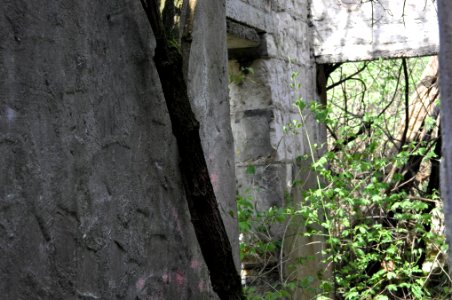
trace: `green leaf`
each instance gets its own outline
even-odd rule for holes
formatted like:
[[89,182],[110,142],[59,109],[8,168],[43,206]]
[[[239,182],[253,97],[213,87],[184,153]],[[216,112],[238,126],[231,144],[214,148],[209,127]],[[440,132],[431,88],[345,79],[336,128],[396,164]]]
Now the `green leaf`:
[[246,170],[246,174],[253,175],[256,173],[256,167],[253,165],[251,165],[247,167]]

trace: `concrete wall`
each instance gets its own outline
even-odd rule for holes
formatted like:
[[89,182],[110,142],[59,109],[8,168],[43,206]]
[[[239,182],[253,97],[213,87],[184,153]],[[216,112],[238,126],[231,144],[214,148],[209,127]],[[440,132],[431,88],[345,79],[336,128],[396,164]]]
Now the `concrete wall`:
[[[73,299],[213,299],[206,269],[192,229],[177,165],[177,151],[159,82],[152,60],[154,42],[150,28],[138,1],[61,1],[53,3],[1,0],[0,5],[0,194],[0,294],[9,299]],[[294,159],[308,151],[305,135],[284,135],[283,126],[299,116],[292,103],[300,95],[307,100],[316,100],[316,58],[319,63],[409,55],[431,54],[437,50],[436,13],[432,2],[406,2],[405,17],[401,19],[402,1],[381,0],[358,3],[353,0],[330,1],[282,0],[228,0],[226,4],[222,1],[198,1],[189,67],[189,90],[197,116],[201,120],[203,144],[211,177],[233,246],[237,250],[234,200],[235,184],[233,179],[235,166],[240,192],[252,187],[261,208],[284,204],[288,183],[298,175],[308,177],[309,167],[294,164]],[[231,107],[230,112],[226,87],[226,41],[224,4],[229,18],[251,29],[242,39],[252,36],[246,47],[257,47],[246,55],[229,62],[229,72],[241,72],[241,67],[252,68],[255,72],[230,85]],[[307,131],[313,142],[323,142],[325,137],[322,129],[310,119]],[[292,72],[297,72],[301,88],[295,91],[289,87]],[[229,115],[231,114],[235,145],[233,151]],[[247,174],[246,168],[256,166],[256,174]]]
[[237,267],[239,270],[239,249],[235,194],[236,186],[235,177],[233,139],[231,128],[230,109],[228,91],[226,31],[225,20],[225,5],[224,0],[218,1],[197,1],[188,70],[188,79],[189,95],[192,101],[192,107],[201,126],[201,135],[204,152],[212,183],[229,237]]
[[[244,61],[239,58],[229,61],[229,71],[233,76],[241,73],[240,67],[252,68],[252,72],[244,77],[240,82],[231,82],[230,87],[232,125],[234,133],[237,177],[240,186],[245,187],[260,178],[266,182],[259,185],[265,206],[284,203],[284,191],[287,191],[287,183],[292,180],[292,162],[298,156],[304,154],[307,146],[302,135],[285,135],[282,128],[294,119],[299,119],[298,113],[293,103],[300,94],[306,100],[316,99],[315,84],[315,64],[310,53],[310,34],[307,23],[308,11],[306,1],[247,1],[231,0],[227,2],[227,17],[257,29],[261,36],[265,49],[258,57]],[[301,83],[301,89],[291,89],[291,77],[294,72],[298,73],[297,83]],[[252,178],[246,174],[246,168],[251,165],[256,166],[259,176]],[[310,132],[316,138],[320,132],[314,127]],[[263,179],[269,176],[278,180]]]
[[[155,44],[149,24],[138,1],[0,1],[0,157],[0,299],[206,299],[217,298],[212,293],[206,268],[199,250],[190,219],[179,172],[177,149],[159,80],[152,59]],[[190,89],[199,118],[203,121],[203,141],[214,186],[223,211],[228,215],[234,204],[233,159],[227,102],[225,30],[223,1],[201,1],[203,7],[197,11],[190,68]]]
[[[452,120],[450,116],[452,115],[452,85],[451,83],[452,77],[452,20],[449,15],[452,10],[452,2],[445,0],[438,0],[439,19],[440,37],[441,45],[439,57],[440,74],[441,112],[442,150],[443,157],[441,161],[441,194],[444,201],[445,209],[445,214],[446,232],[449,245],[449,262],[452,261],[452,172]],[[450,268],[448,273],[451,273]]]
[[[236,172],[239,193],[246,194],[251,193],[259,210],[265,210],[272,206],[283,206],[287,204],[287,196],[292,194],[291,184],[295,178],[307,180],[311,174],[309,164],[298,165],[294,162],[297,157],[308,153],[308,145],[305,133],[285,134],[282,128],[293,120],[301,120],[297,110],[293,104],[299,96],[308,101],[316,101],[316,65],[311,51],[312,39],[308,17],[309,13],[308,2],[304,0],[227,0],[227,16],[233,20],[256,30],[261,38],[261,45],[255,48],[254,54],[249,51],[242,58],[236,51],[229,63],[229,72],[233,79],[229,86],[231,102],[231,118],[235,144]],[[284,235],[282,227],[275,226],[272,233],[275,239],[284,239],[287,247],[286,258],[315,254],[316,249],[306,247],[306,241],[292,240],[289,235],[297,236],[292,229]],[[325,137],[323,130],[313,120],[308,118],[306,131],[314,143],[324,141]],[[312,265],[301,266],[300,277],[310,275],[315,277],[322,264],[314,261]],[[298,73],[295,83],[301,83],[301,88],[290,88],[292,73]],[[247,170],[250,166],[254,167],[256,173],[250,174]],[[298,299],[305,299],[308,294],[297,294]],[[269,276],[268,280],[270,284],[275,284],[274,277]],[[251,70],[248,74],[243,74],[243,70]],[[288,274],[282,274],[284,279]]]
[[406,57],[437,54],[439,43],[436,2],[431,0],[424,1],[410,0],[386,0],[372,1],[350,0],[313,0],[311,6],[311,16],[312,28],[314,36],[313,47],[317,63],[341,62],[373,59],[377,58]]

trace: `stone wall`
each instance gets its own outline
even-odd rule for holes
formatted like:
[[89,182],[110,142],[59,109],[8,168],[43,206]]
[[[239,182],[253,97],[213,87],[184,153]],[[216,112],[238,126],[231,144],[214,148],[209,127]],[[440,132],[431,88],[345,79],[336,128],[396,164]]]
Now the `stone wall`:
[[312,14],[311,19],[312,23],[314,52],[318,63],[327,63],[374,59],[379,58],[408,57],[428,55],[435,55],[438,51],[439,41],[436,4],[434,0],[421,1],[389,0],[368,1],[356,0],[313,0],[311,6]]
[[[0,294],[2,299],[209,299],[216,298],[211,289],[208,274],[192,227],[179,172],[177,148],[159,81],[152,58],[155,44],[151,29],[139,1],[5,1],[0,2],[0,150]],[[196,17],[190,66],[190,90],[198,118],[203,121],[202,138],[212,180],[233,240],[236,235],[233,222],[234,208],[233,154],[227,94],[224,1],[201,1]]]
[[[239,57],[229,61],[229,75],[236,76],[242,73],[243,68],[250,68],[251,72],[243,76],[243,80],[230,83],[231,115],[235,143],[236,165],[236,172],[239,185],[244,188],[253,183],[259,185],[261,203],[267,208],[271,205],[284,203],[284,191],[287,191],[287,185],[292,179],[292,163],[296,157],[304,154],[307,146],[303,135],[286,135],[282,128],[294,119],[299,119],[298,111],[293,104],[298,95],[307,100],[316,99],[315,84],[315,64],[310,53],[310,34],[307,23],[308,11],[306,1],[243,1],[235,0],[227,2],[227,17],[257,29],[260,34],[264,48],[252,59]],[[290,88],[292,73],[299,73],[296,83],[301,83],[301,89]],[[255,166],[259,176],[249,176],[245,171],[249,165]],[[310,132],[316,139],[320,131],[314,126]],[[254,180],[264,180],[261,185]]]
[[[258,210],[265,210],[273,206],[281,207],[287,204],[287,200],[292,196],[291,184],[295,178],[309,181],[312,174],[308,164],[295,164],[296,158],[309,152],[306,133],[315,144],[325,140],[324,130],[308,117],[306,131],[295,134],[286,134],[282,128],[294,120],[300,120],[299,112],[293,104],[298,97],[311,101],[316,101],[316,65],[311,53],[312,39],[308,18],[309,14],[308,2],[303,0],[228,0],[227,5],[227,16],[233,21],[255,29],[261,39],[261,44],[252,51],[237,52],[235,48],[230,51],[229,73],[232,79],[230,84],[231,118],[235,144],[236,172],[239,193],[243,195],[251,194]],[[289,250],[285,253],[286,257],[296,258],[302,255],[315,255],[316,249],[306,247],[306,241],[294,240],[288,236],[295,236],[300,229],[297,224],[286,233],[281,227],[276,226],[271,229],[275,240],[283,240]],[[299,276],[315,275],[321,264],[314,260],[312,265],[302,266]],[[302,85],[298,88],[291,88],[293,73],[297,73],[294,83]],[[304,299],[307,294],[299,294],[297,299]],[[274,278],[269,276],[267,280],[271,283]],[[251,166],[255,173],[249,172]],[[300,220],[293,220],[294,225]],[[281,274],[286,279],[287,274]]]

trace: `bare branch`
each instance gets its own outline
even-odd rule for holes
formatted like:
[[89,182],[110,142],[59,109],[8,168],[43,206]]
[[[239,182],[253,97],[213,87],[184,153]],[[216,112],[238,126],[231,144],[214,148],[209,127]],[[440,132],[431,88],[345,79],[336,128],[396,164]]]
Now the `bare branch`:
[[400,144],[399,149],[400,150],[402,149],[406,142],[409,126],[409,83],[408,70],[406,60],[405,58],[402,58],[402,63],[404,75],[405,83],[404,95],[405,97],[405,125],[404,130]]

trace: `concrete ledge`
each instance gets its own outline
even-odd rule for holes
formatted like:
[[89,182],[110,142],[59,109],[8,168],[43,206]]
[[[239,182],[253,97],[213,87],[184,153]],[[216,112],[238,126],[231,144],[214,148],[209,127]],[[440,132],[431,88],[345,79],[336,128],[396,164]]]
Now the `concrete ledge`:
[[259,32],[271,32],[274,30],[273,21],[268,12],[263,11],[256,8],[239,0],[226,0],[226,16],[234,21],[242,23],[250,26],[255,28]]
[[257,32],[254,28],[238,23],[228,19],[227,22],[227,43],[228,49],[230,49],[256,47],[260,45],[261,40]]
[[437,53],[439,44],[436,5],[430,1],[381,0],[377,2],[373,1],[345,0],[332,1],[328,0],[316,0],[311,3],[311,21],[313,32],[313,48],[317,63],[328,63],[388,58],[433,55]]
[[419,57],[424,56],[437,55],[439,49],[439,45],[429,45],[424,47],[408,49],[374,49],[370,46],[358,46],[354,45],[348,52],[346,47],[342,48],[343,52],[333,53],[326,53],[315,57],[316,63],[321,64],[329,63],[348,62],[356,61],[373,60],[377,58],[388,58]]
[[260,57],[265,57],[268,55],[266,39],[263,38],[263,34],[259,34],[256,29],[243,24],[241,24],[227,18],[227,39],[228,55],[229,59],[248,60],[253,60]]

